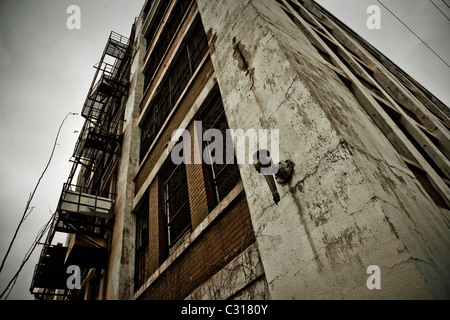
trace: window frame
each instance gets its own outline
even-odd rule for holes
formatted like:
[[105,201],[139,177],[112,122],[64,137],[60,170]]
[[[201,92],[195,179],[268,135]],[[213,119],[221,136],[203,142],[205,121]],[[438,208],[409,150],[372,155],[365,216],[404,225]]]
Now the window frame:
[[[211,160],[211,152],[209,145],[214,141],[203,141],[201,152],[202,152],[202,165],[206,168],[207,174],[207,181],[209,196],[212,200],[213,204],[212,207],[216,207],[241,180],[240,172],[237,164],[237,160],[234,153],[233,163],[226,163],[226,135],[230,134],[227,130],[229,127],[221,96],[218,87],[215,87],[212,91],[211,98],[205,106],[204,110],[198,120],[202,121],[202,127],[203,132],[201,133],[202,137],[208,129],[220,129],[224,138],[223,142],[224,154],[223,164],[218,165],[205,163],[203,157],[203,152],[207,151],[208,155]],[[237,174],[237,178],[232,187],[226,187],[218,183],[223,177],[227,173],[231,170],[234,170]],[[211,121],[206,121],[213,116],[216,109],[218,115]],[[213,123],[208,126],[203,125],[206,123]],[[219,123],[222,125],[217,125]]]
[[[209,51],[209,46],[207,37],[202,24],[201,20],[197,17],[191,27],[191,30],[187,36],[183,44],[178,50],[176,58],[172,61],[166,74],[161,82],[158,86],[157,92],[148,107],[149,109],[142,122],[141,129],[140,162],[144,159],[147,152],[160,131],[163,130],[165,121],[172,111],[183,97],[184,90],[188,87],[190,82],[202,66],[202,60]],[[183,70],[176,71],[181,66],[186,66]],[[197,50],[193,53],[194,42],[198,45],[194,46]],[[173,81],[178,80],[176,84]]]
[[[169,251],[189,232],[191,231],[192,225],[191,213],[189,199],[189,191],[188,187],[186,167],[184,163],[177,164],[168,163],[162,174],[163,208],[166,237],[166,243]],[[181,192],[181,200],[182,204],[174,209],[173,210],[174,202],[174,198],[177,196],[174,192]],[[187,221],[178,231],[176,224],[178,218],[181,222],[183,218]],[[175,182],[171,179],[179,178],[179,181]],[[181,170],[179,174],[176,171]],[[171,211],[175,211],[174,215]],[[185,217],[179,215],[187,215]]]
[[135,270],[134,279],[135,291],[145,282],[146,278],[146,255],[148,250],[149,244],[149,200],[147,195],[145,202],[141,207],[136,213],[136,231],[135,262]]

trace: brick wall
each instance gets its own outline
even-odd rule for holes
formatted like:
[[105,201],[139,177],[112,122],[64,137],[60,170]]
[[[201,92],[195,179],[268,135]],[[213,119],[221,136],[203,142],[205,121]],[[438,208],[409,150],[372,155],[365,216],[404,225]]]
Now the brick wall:
[[[242,192],[237,198],[190,246],[169,266],[167,270],[160,275],[140,297],[140,299],[182,299],[189,295],[194,289],[206,281],[234,258],[238,254],[255,241],[253,230],[251,224],[247,203],[245,196]],[[152,248],[152,243],[148,246]]]
[[[187,164],[186,167],[187,178],[189,194],[189,199],[191,211],[191,221],[193,230],[203,221],[213,207],[212,200],[208,195],[205,183],[208,181],[206,169],[204,164]],[[194,122],[191,122],[188,128],[191,135],[191,155],[194,156],[194,141],[195,137],[194,132]]]
[[[196,288],[220,270],[235,257],[255,241],[246,199],[243,191],[189,246],[150,286],[139,298],[144,299],[180,299],[186,297]],[[199,72],[157,140],[150,154],[146,157],[135,179],[135,194],[138,194],[144,183],[160,158],[171,138],[172,132],[178,128],[202,90],[210,79],[214,72],[210,59],[208,58]],[[166,243],[166,223],[164,215],[162,181],[157,175],[149,186],[149,244],[146,257],[145,278],[147,279],[155,273],[168,256],[168,251]],[[189,194],[189,202],[191,214],[192,230],[195,230],[208,215],[215,206],[214,200],[209,191],[209,182],[206,164],[186,164],[186,171]],[[194,155],[194,125],[192,121],[187,128],[191,134],[191,154]]]
[[149,244],[147,252],[145,270],[146,279],[158,269],[163,260],[166,256],[165,241],[165,223],[163,210],[162,182],[160,177],[156,176],[149,188]]

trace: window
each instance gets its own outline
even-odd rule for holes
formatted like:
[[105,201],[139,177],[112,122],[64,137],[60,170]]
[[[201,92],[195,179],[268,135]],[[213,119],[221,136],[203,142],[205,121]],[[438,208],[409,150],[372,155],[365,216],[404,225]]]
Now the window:
[[167,227],[169,249],[190,230],[191,224],[190,208],[189,201],[187,181],[186,171],[186,167],[184,163],[175,166],[170,160],[163,176],[164,211]]
[[166,77],[159,86],[159,91],[151,103],[149,111],[142,125],[141,150],[141,160],[143,159],[147,151],[160,130],[172,109],[175,105],[199,66],[202,59],[208,51],[208,42],[201,23],[198,19],[192,33],[188,38],[178,57],[171,66]]
[[[151,22],[149,26],[145,32],[144,36],[146,40],[146,46],[147,50],[149,48],[152,41],[163,18],[165,12],[167,8],[170,3],[169,1],[164,1],[160,4],[159,4],[154,13],[154,17]],[[144,10],[145,19],[148,19],[148,16],[147,16],[150,11],[151,5],[152,5],[150,1],[149,1],[146,8]]]
[[[211,128],[217,129],[221,131],[223,139],[223,144],[224,152],[222,153],[224,156],[223,163],[216,163],[220,161],[209,161],[208,170],[210,190],[215,206],[234,188],[241,178],[235,155],[233,155],[234,159],[234,163],[226,163],[227,156],[226,155],[226,143],[228,132],[228,125],[219,91],[216,88],[216,92],[206,109],[206,111],[202,118],[202,127],[204,132]],[[207,150],[210,158],[215,157],[215,150],[208,147],[215,141],[204,142],[204,150]]]
[[135,270],[135,291],[144,283],[145,279],[145,272],[146,264],[145,262],[147,249],[149,244],[149,202],[147,197],[145,203],[139,211],[136,216],[136,247]]
[[[144,87],[147,87],[169,47],[172,40],[174,38],[192,0],[180,0],[175,5],[171,12],[169,17],[156,43],[155,48],[151,54],[147,69],[145,72],[145,80]],[[170,1],[164,1],[163,6],[160,6],[157,19],[147,33],[147,49],[148,49],[155,34],[169,5]]]
[[146,3],[143,11],[145,15],[149,13],[148,12],[150,11],[151,6],[152,6],[154,1],[150,0],[148,0],[147,3]]

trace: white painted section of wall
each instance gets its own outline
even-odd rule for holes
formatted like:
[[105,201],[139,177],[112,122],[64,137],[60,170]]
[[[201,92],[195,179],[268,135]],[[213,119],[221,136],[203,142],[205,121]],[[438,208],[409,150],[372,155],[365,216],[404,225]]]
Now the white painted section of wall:
[[[311,299],[446,298],[450,297],[449,258],[450,236],[448,222],[419,186],[417,181],[396,155],[392,146],[333,72],[326,65],[309,42],[273,0],[222,0],[218,6],[215,1],[197,0],[205,30],[211,35],[212,58],[230,128],[280,129],[280,160],[291,159],[296,165],[292,181],[287,185],[277,185],[281,196],[278,206],[274,204],[267,184],[251,165],[239,165],[260,253],[272,299]],[[381,290],[369,290],[366,286],[367,275],[366,270],[369,265],[378,265],[381,269]]]

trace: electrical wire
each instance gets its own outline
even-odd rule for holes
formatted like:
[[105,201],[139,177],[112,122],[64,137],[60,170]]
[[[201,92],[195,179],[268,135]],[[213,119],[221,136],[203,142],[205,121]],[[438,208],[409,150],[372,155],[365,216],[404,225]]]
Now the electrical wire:
[[30,247],[26,253],[24,258],[22,261],[18,270],[8,284],[4,290],[0,295],[0,299],[2,299],[5,295],[6,294],[5,300],[8,298],[19,276],[19,275],[26,263],[29,259],[37,246],[40,242],[44,235],[46,234],[50,227],[52,223],[56,213],[54,213],[46,223],[39,231],[35,239]]
[[431,0],[429,1],[444,15],[447,19],[448,20],[450,21],[450,19],[437,5]]
[[378,2],[388,11],[402,24],[417,38],[431,51],[448,67],[450,68],[450,65],[437,54],[427,43],[423,40],[410,28],[396,15],[385,5],[379,0],[376,1]]
[[20,228],[31,212],[35,208],[30,206],[31,202],[43,177],[47,170],[53,157],[56,148],[59,135],[62,128],[68,116],[73,115],[78,115],[75,113],[69,112],[65,117],[59,127],[53,146],[49,159],[34,189],[30,195],[27,201],[24,211],[17,227],[10,243],[4,257],[0,266],[0,273],[2,272],[5,262],[9,254],[17,235]]
[[443,0],[442,1],[446,6],[450,8],[450,5],[449,5]]

